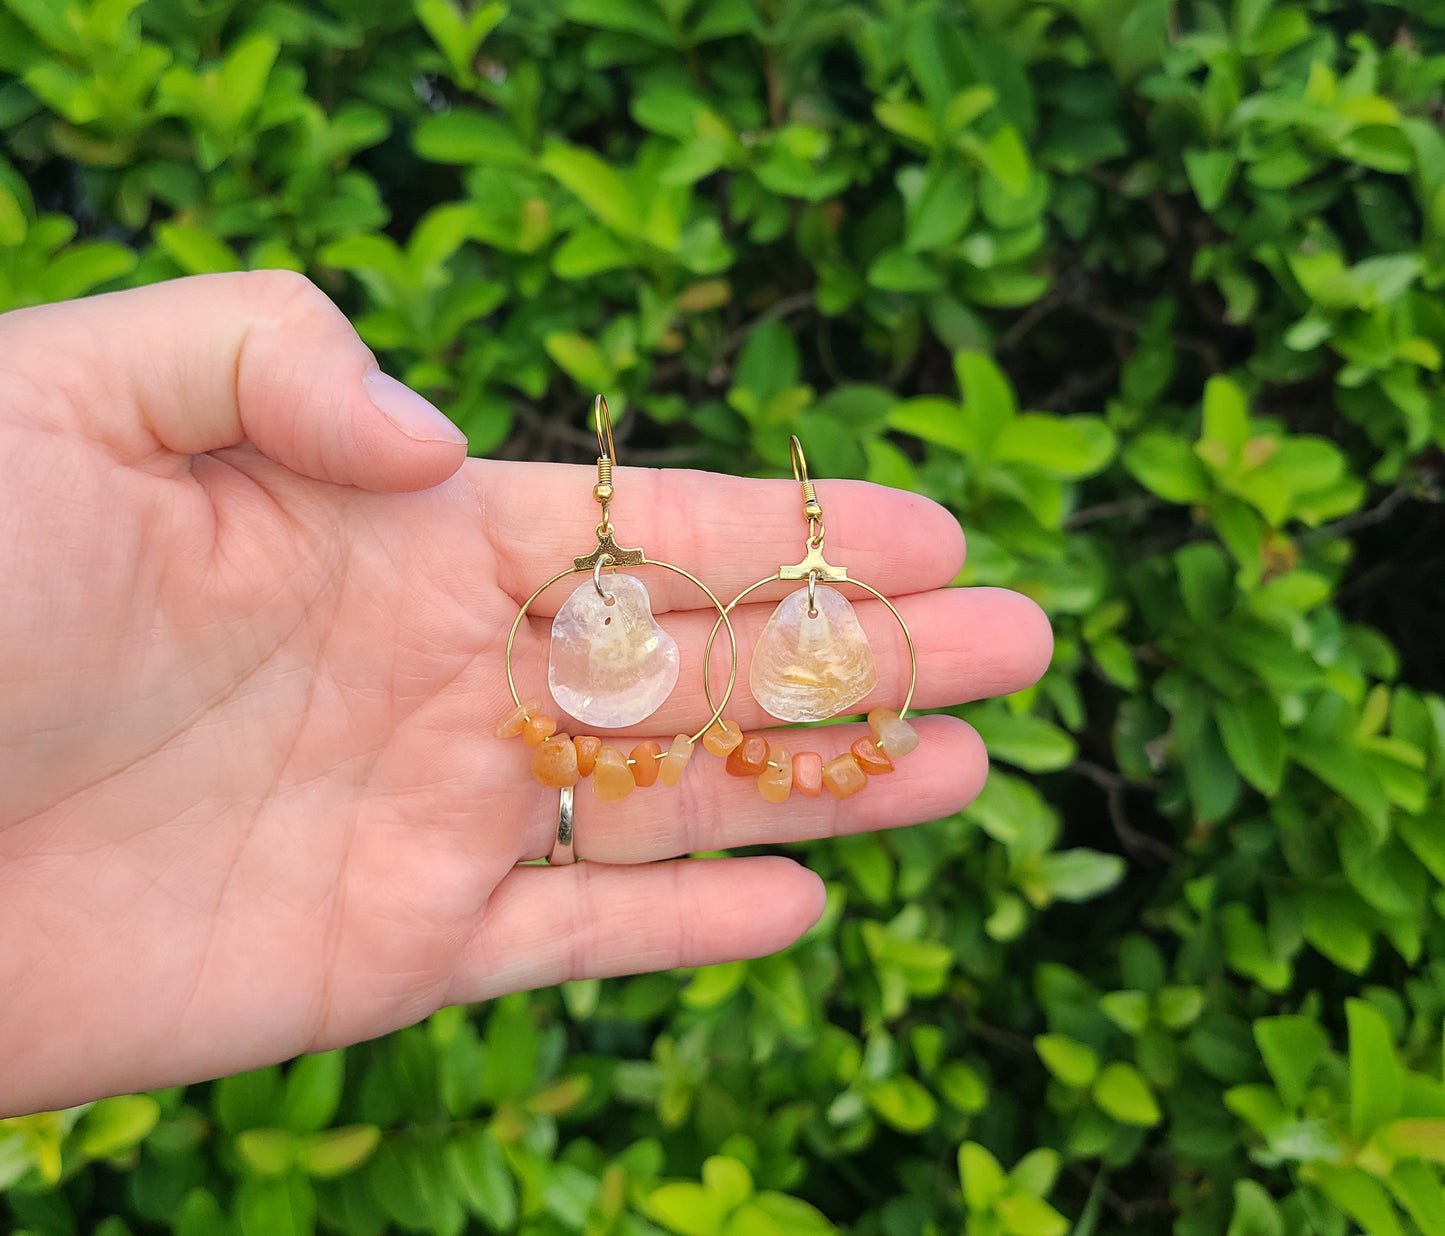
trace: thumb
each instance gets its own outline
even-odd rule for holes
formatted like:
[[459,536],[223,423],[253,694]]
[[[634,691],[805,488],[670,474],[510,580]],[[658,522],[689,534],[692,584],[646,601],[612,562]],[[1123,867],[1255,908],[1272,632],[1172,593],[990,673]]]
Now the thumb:
[[438,409],[378,368],[375,359],[331,300],[305,277],[285,270],[197,276],[0,316],[0,352],[6,377],[23,379],[22,390],[59,395],[26,408],[26,417],[64,418],[65,425],[103,443],[131,464],[162,450],[187,456],[250,442],[262,453],[303,476],[378,491],[414,490],[437,484],[458,470],[465,458],[466,437]]

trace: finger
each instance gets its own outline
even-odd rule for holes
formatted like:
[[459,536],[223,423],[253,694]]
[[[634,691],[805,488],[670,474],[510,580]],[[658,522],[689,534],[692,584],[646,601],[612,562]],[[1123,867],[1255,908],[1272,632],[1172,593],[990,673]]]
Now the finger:
[[[919,668],[914,707],[935,708],[1019,691],[1033,684],[1047,669],[1052,653],[1052,633],[1046,616],[1031,599],[1007,589],[979,588],[941,590],[897,599],[896,606],[912,636]],[[662,624],[678,643],[680,658],[679,683],[661,709],[636,727],[648,734],[697,731],[713,711],[703,694],[703,652],[716,619],[715,613],[695,612],[666,616]],[[873,707],[899,707],[908,689],[911,665],[906,638],[898,622],[881,602],[861,599],[853,604],[874,655],[879,685],[850,710],[861,714]],[[775,604],[742,605],[730,615],[738,645],[738,671],[734,693],[723,713],[746,728],[777,725],[754,700],[749,685],[753,652]],[[567,733],[591,732],[550,704],[547,676],[551,621],[538,618],[516,641],[512,663],[520,696],[542,698]],[[726,633],[719,630],[711,657],[713,700],[723,699],[730,657]]]
[[[781,805],[762,799],[755,777],[727,774],[724,761],[698,748],[675,788],[656,784],[636,790],[621,802],[599,802],[588,778],[575,789],[574,844],[577,858],[612,864],[646,863],[687,854],[752,845],[772,845],[902,826],[938,819],[961,810],[978,795],[988,775],[988,756],[974,728],[951,716],[929,716],[915,721],[920,740],[917,749],[895,762],[894,772],[870,778],[863,790],[841,801],[826,790],[814,799],[795,792]],[[793,755],[812,750],[828,761],[870,730],[866,725],[850,724],[817,728],[765,731],[770,740],[781,743]],[[535,784],[529,818],[537,822],[527,834],[524,858],[543,858],[553,845],[559,792]]]
[[[619,468],[614,474],[615,499],[611,511],[619,546],[644,549],[650,560],[673,563],[701,579],[725,603],[749,584],[805,557],[807,529],[798,485],[794,481],[739,478],[694,471]],[[965,538],[956,518],[945,508],[921,496],[862,482],[835,480],[816,484],[825,514],[827,559],[889,596],[929,590],[951,583],[963,566]],[[499,554],[499,584],[519,602],[573,559],[592,552],[600,510],[591,494],[596,472],[584,467],[477,461],[471,471],[481,494],[485,533]],[[693,585],[664,571],[642,567],[656,611],[704,607],[709,602]],[[563,580],[538,601],[541,615],[552,614],[572,590]]]
[[60,414],[65,424],[104,443],[129,464],[151,460],[159,451],[189,456],[250,442],[265,455],[304,476],[381,491],[415,490],[437,484],[462,467],[466,438],[435,407],[378,369],[374,358],[337,307],[312,282],[293,272],[277,270],[199,276],[81,300],[20,310],[0,317],[0,390],[54,386],[54,373],[65,373],[64,402],[29,400],[21,414],[39,418]]
[[569,981],[705,965],[762,956],[790,945],[821,916],[826,897],[821,879],[787,858],[771,857],[689,860],[635,867],[619,867],[593,863],[558,868],[516,867],[500,884],[487,905],[445,1002],[474,1002],[510,992]]

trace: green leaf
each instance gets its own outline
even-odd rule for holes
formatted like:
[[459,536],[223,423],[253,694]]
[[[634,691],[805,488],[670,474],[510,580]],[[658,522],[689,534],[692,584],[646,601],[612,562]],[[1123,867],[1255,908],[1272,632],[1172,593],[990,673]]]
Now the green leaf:
[[972,188],[963,167],[951,162],[926,169],[915,166],[906,168],[898,173],[897,182],[905,201],[906,226],[903,247],[909,253],[920,253],[950,244],[960,236],[973,214]]
[[746,979],[748,966],[747,961],[736,961],[705,967],[699,970],[679,995],[681,1002],[688,1007],[701,1009],[714,1008],[728,1001],[743,985]]
[[676,41],[674,34],[655,5],[646,0],[569,0],[564,11],[569,18],[582,24],[639,36],[661,46],[674,46]]
[[1140,1035],[1148,1024],[1150,1017],[1150,1000],[1145,992],[1130,990],[1107,993],[1099,998],[1099,1009],[1123,1032],[1134,1037]]
[[874,103],[874,113],[880,124],[898,135],[927,147],[934,144],[936,137],[932,122],[924,108],[913,102],[893,100],[880,100]]
[[577,196],[599,221],[622,236],[645,236],[644,213],[622,173],[590,150],[552,139],[544,147],[537,165]]
[[1122,461],[1127,470],[1150,491],[1170,502],[1185,504],[1203,501],[1211,492],[1211,483],[1204,467],[1185,440],[1164,430],[1146,429],[1131,441],[1123,452]]
[[1155,998],[1155,1009],[1159,1020],[1165,1027],[1176,1030],[1188,1027],[1196,1021],[1205,1008],[1205,994],[1197,987],[1183,986],[1165,986],[1160,989]]
[[1395,1199],[1404,1207],[1425,1236],[1445,1236],[1445,1191],[1439,1173],[1426,1164],[1418,1162],[1408,1162],[1395,1165],[1388,1178],[1388,1186]]
[[154,231],[157,246],[173,260],[183,273],[192,275],[217,272],[238,271],[244,268],[240,259],[227,244],[196,225],[168,222],[157,225]]
[[465,1206],[496,1231],[509,1231],[515,1226],[518,1207],[517,1191],[501,1147],[489,1129],[477,1128],[465,1132],[449,1141],[445,1154],[447,1175]]
[[1126,866],[1122,857],[1085,848],[1077,848],[1044,854],[1037,862],[1037,877],[1055,899],[1070,902],[1087,901],[1113,888],[1124,877]]
[[718,1236],[726,1213],[722,1200],[711,1191],[694,1182],[677,1182],[660,1186],[649,1194],[644,1205],[647,1215],[678,1236]]
[[1042,1197],[1051,1192],[1061,1167],[1061,1158],[1057,1151],[1047,1147],[1034,1149],[1018,1161],[1008,1175],[1010,1193],[1027,1193]]
[[124,1153],[142,1142],[156,1126],[160,1116],[160,1105],[149,1095],[116,1096],[101,1100],[88,1109],[78,1125],[76,1146],[80,1153],[91,1158],[106,1158]]
[[1275,1201],[1261,1185],[1251,1179],[1239,1179],[1234,1182],[1234,1211],[1225,1236],[1285,1236],[1284,1222]]
[[1049,1072],[1064,1085],[1072,1089],[1085,1089],[1094,1081],[1099,1069],[1098,1054],[1089,1046],[1062,1034],[1051,1033],[1037,1036],[1034,1041],[1035,1048]]
[[234,1212],[239,1220],[242,1236],[312,1236],[316,1226],[316,1203],[314,1193],[308,1181],[302,1176],[292,1174],[281,1178],[246,1177],[242,1180],[236,1194]]
[[913,1076],[899,1075],[869,1088],[865,1096],[868,1105],[885,1122],[901,1132],[918,1133],[932,1126],[937,1116],[937,1104],[932,1095]]
[[1028,153],[1016,129],[1011,125],[1003,125],[989,139],[976,147],[975,153],[986,170],[996,178],[1007,194],[1020,198],[1027,191],[1030,169]]
[[991,454],[996,440],[1006,424],[1017,414],[1016,400],[1008,380],[992,358],[980,352],[960,351],[954,354],[954,367],[962,395],[963,406],[975,429],[975,439],[981,452]]
[[890,249],[881,254],[869,267],[866,278],[869,284],[883,291],[912,293],[939,291],[944,285],[944,272],[935,264],[915,254],[899,249]]
[[1104,1113],[1121,1123],[1141,1127],[1152,1127],[1162,1119],[1162,1114],[1152,1092],[1136,1068],[1124,1062],[1115,1062],[1106,1066],[1093,1083],[1091,1093],[1095,1102]]
[[544,346],[550,358],[585,392],[606,392],[614,389],[616,376],[601,350],[594,342],[580,335],[564,332],[555,332],[544,339]]
[[1004,424],[995,443],[995,456],[1001,462],[1018,462],[1032,464],[1067,480],[1096,474],[1108,464],[1115,450],[1114,434],[1100,418],[1084,416],[1061,417],[1035,413],[1026,413],[1013,417]]
[[1250,424],[1243,393],[1236,383],[1225,377],[1215,375],[1206,384],[1202,408],[1203,418],[1200,455],[1214,463],[1214,457],[1205,454],[1204,446],[1218,446],[1224,457],[1217,462],[1219,466],[1242,450],[1250,436]]
[[252,1128],[239,1133],[235,1140],[235,1147],[245,1169],[251,1175],[267,1177],[280,1177],[289,1172],[295,1160],[297,1139],[294,1134],[284,1129]]
[[227,1132],[235,1133],[250,1127],[270,1125],[277,1110],[280,1090],[280,1071],[273,1065],[252,1071],[223,1078],[216,1082],[212,1092],[212,1110],[221,1128]]
[[902,401],[889,412],[887,420],[890,428],[919,438],[926,442],[945,447],[965,456],[973,454],[978,444],[971,420],[967,419],[959,405],[943,398],[924,396]]
[[992,757],[1035,773],[1060,770],[1072,763],[1077,753],[1077,746],[1067,732],[1045,719],[1026,713],[1015,713],[1003,707],[988,706],[968,711],[968,718],[983,739]]
[[1345,1002],[1349,1030],[1350,1106],[1351,1128],[1357,1140],[1365,1140],[1399,1111],[1402,1099],[1403,1078],[1388,1025],[1379,1010],[1367,1001],[1352,999]]
[[1342,1167],[1326,1163],[1312,1164],[1314,1182],[1328,1198],[1358,1222],[1370,1236],[1402,1236],[1396,1213],[1383,1187],[1374,1177],[1355,1167]]
[[965,1202],[971,1211],[987,1211],[993,1207],[1006,1188],[1007,1181],[1001,1165],[991,1152],[977,1142],[965,1141],[960,1147],[958,1154],[958,1169]]
[[552,271],[560,278],[569,280],[590,278],[605,271],[630,265],[634,262],[631,248],[604,228],[595,226],[582,229],[568,237],[553,254],[551,264]]
[[312,1177],[331,1178],[347,1174],[364,1164],[374,1153],[380,1141],[381,1130],[375,1125],[352,1125],[319,1132],[300,1138],[296,1150],[296,1161],[302,1170]]
[[1028,1193],[1010,1193],[997,1199],[995,1208],[1005,1230],[1013,1236],[1063,1236],[1071,1228],[1068,1220],[1056,1210],[1038,1197]]
[[1253,1034],[1267,1069],[1285,1102],[1292,1108],[1298,1108],[1303,1101],[1312,1072],[1328,1053],[1328,1039],[1323,1029],[1314,1019],[1299,1014],[1257,1019],[1253,1024]]
[[971,1114],[984,1110],[988,1102],[988,1088],[975,1070],[962,1061],[951,1061],[942,1067],[932,1080],[939,1094],[950,1105],[960,1111]]
[[440,163],[459,164],[480,164],[503,167],[522,167],[531,164],[532,155],[525,144],[503,120],[468,108],[458,108],[422,119],[411,135],[415,151],[424,158]]
[[1285,766],[1286,742],[1277,704],[1266,691],[1254,688],[1235,700],[1223,699],[1215,701],[1214,713],[1224,745],[1239,772],[1254,788],[1271,797],[1278,792],[1282,783]]
[[1207,211],[1213,212],[1223,203],[1228,194],[1238,167],[1238,157],[1233,150],[1214,150],[1186,149],[1182,155],[1189,184],[1201,206]]
[[279,1122],[282,1127],[298,1133],[315,1131],[327,1127],[335,1117],[341,1100],[345,1073],[345,1053],[343,1049],[301,1057],[291,1066],[284,1084]]

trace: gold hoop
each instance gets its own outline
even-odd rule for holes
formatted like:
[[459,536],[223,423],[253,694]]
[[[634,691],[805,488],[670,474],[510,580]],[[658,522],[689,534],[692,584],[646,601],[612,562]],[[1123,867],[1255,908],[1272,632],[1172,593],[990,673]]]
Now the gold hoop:
[[[904,635],[910,658],[910,682],[904,701],[897,713],[900,720],[906,718],[916,689],[917,671],[916,649],[909,628],[894,604],[878,590],[859,580],[850,577],[842,580],[824,581],[832,584],[845,583],[856,585],[883,603],[895,619]],[[719,628],[734,608],[748,596],[758,589],[775,582],[797,582],[786,577],[780,572],[759,580],[742,591],[725,607],[719,620],[715,622],[705,645],[704,661],[710,661],[711,652]],[[709,685],[705,678],[704,685],[705,695],[709,706],[713,703]],[[735,638],[729,621],[728,628],[735,647]],[[722,709],[716,709],[714,715],[718,715]]]
[[[728,616],[728,611],[714,593],[700,580],[682,568],[669,563],[643,557],[631,565],[652,565],[671,572],[689,581],[701,590],[718,611],[719,617],[714,624],[705,649],[702,673],[705,698],[713,710],[704,726],[688,739],[695,745],[721,717],[729,702],[736,684],[738,661],[736,636]],[[515,638],[522,622],[537,599],[550,587],[571,575],[592,575],[603,564],[600,558],[596,564],[575,565],[557,573],[536,589],[523,603],[510,629],[506,645],[505,666],[508,687],[515,706],[520,708],[522,703],[515,685],[512,660]],[[731,656],[728,683],[721,703],[714,706],[709,677],[711,655],[718,629],[722,625],[726,626],[730,642]]]

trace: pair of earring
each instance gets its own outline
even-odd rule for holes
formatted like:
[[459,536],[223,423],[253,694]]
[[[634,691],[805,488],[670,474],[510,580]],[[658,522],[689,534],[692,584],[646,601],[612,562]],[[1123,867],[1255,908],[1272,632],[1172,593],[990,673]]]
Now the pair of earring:
[[[807,533],[804,557],[751,584],[725,605],[701,580],[680,567],[618,546],[610,516],[616,453],[606,401],[599,395],[593,405],[599,452],[594,496],[601,508],[596,547],[541,584],[523,603],[509,631],[505,657],[507,684],[516,708],[495,728],[497,737],[518,737],[535,749],[531,772],[542,785],[568,790],[590,775],[597,798],[616,802],[640,787],[678,784],[697,744],[725,760],[727,773],[755,779],[766,800],[782,803],[795,791],[814,798],[826,790],[841,800],[863,789],[869,778],[893,771],[893,761],[915,749],[919,737],[906,719],[917,679],[916,651],[906,622],[885,595],[825,560],[823,512],[798,438],[791,438],[792,467],[802,490]],[[660,708],[678,683],[680,658],[676,642],[656,621],[645,584],[618,568],[646,565],[669,571],[698,587],[718,613],[703,654],[703,689],[712,713],[697,734],[677,734],[666,751],[656,741],[639,742],[628,755],[593,735],[559,735],[556,718],[543,713],[541,699],[518,697],[512,665],[516,634],[534,603],[546,590],[571,575],[590,575],[558,609],[552,625],[548,678],[551,695],[562,710],[588,727],[617,729],[633,726]],[[815,752],[790,753],[783,745],[760,734],[746,734],[724,715],[737,680],[738,650],[730,613],[751,594],[777,580],[804,584],[777,604],[754,650],[749,679],[754,698],[765,711],[783,721],[814,722],[842,714],[869,694],[878,683],[874,656],[851,603],[833,585],[847,582],[884,604],[903,630],[910,661],[910,682],[899,710],[876,709],[867,714],[872,736],[859,738],[846,753],[826,762]],[[715,702],[707,671],[719,631],[727,633],[731,666],[722,699]]]

